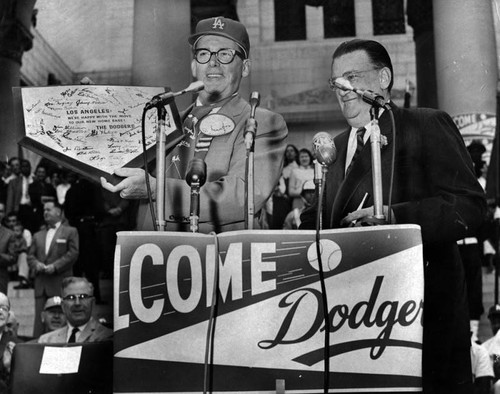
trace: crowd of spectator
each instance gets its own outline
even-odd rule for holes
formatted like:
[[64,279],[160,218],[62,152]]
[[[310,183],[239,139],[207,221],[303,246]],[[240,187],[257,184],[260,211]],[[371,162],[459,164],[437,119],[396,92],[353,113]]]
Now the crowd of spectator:
[[[134,223],[136,204],[104,190],[99,185],[81,177],[77,174],[45,159],[35,164],[26,159],[14,157],[5,162],[0,161],[0,394],[8,391],[10,362],[15,344],[19,342],[55,343],[104,341],[112,338],[111,322],[102,323],[93,317],[94,304],[103,303],[100,292],[100,279],[112,279],[113,254],[117,231],[134,229]],[[8,297],[8,285],[12,280],[14,290],[34,289],[35,299],[34,330],[32,335],[20,338],[17,334],[18,323]]]
[[[128,230],[134,227],[135,208],[134,204],[102,189],[99,185],[82,178],[75,173],[45,159],[33,166],[29,160],[15,157],[0,163],[0,292],[6,295],[9,281],[17,281],[13,289],[20,290],[36,287],[36,282],[45,283],[35,290],[38,306],[36,315],[34,336],[41,335],[47,328],[42,328],[41,311],[47,299],[61,296],[60,282],[61,278],[74,275],[87,278],[92,285],[92,290],[96,303],[101,303],[99,279],[112,277],[113,253],[117,231]],[[71,242],[60,233],[46,246],[46,239],[51,237],[53,222],[59,224],[63,230],[73,234]],[[54,251],[48,251],[53,245]],[[62,277],[58,280],[52,280],[56,277]]]
[[[311,190],[314,192],[314,184],[311,184],[314,178],[314,170],[313,157],[310,151],[304,148],[299,150],[295,145],[290,144],[285,148],[284,165],[280,179],[272,197],[272,212],[270,224],[270,229],[297,229],[300,224],[300,213],[306,205],[310,203],[305,197]],[[305,185],[308,190],[303,190]]]
[[[36,164],[34,173],[32,163],[28,160],[15,157],[0,163],[0,210],[2,229],[6,228],[17,233],[13,248],[6,256],[2,248],[0,256],[0,291],[6,292],[8,280],[19,280],[16,289],[32,288],[35,272],[28,266],[27,259],[33,236],[39,231],[48,228],[44,215],[44,203],[52,201],[61,206],[63,214],[63,223],[76,228],[79,235],[79,257],[72,266],[74,274],[87,277],[94,286],[96,301],[101,303],[99,284],[99,277],[111,278],[112,272],[113,254],[117,231],[134,229],[134,225],[136,204],[104,190],[99,185],[81,177],[77,174],[45,159]],[[9,256],[16,255],[16,262],[9,261]],[[3,278],[2,270],[8,271],[9,275]]]

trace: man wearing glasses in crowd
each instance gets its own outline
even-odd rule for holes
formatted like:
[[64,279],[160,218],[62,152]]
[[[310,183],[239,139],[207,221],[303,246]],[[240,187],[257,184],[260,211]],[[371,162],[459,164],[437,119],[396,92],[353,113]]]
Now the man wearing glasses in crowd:
[[61,328],[43,335],[38,340],[39,343],[69,343],[98,342],[112,339],[113,331],[100,323],[92,316],[93,308],[95,301],[93,294],[93,286],[86,278],[80,277],[65,277],[62,282],[62,308],[67,320],[67,325]]
[[[183,139],[166,155],[165,192],[165,214],[168,231],[189,231],[190,188],[185,180],[188,164],[193,157],[205,160],[207,168],[206,184],[200,190],[200,232],[206,233],[211,231],[222,232],[244,228],[245,220],[245,179],[246,147],[244,137],[245,126],[250,114],[250,104],[238,95],[241,80],[250,74],[250,43],[246,28],[238,22],[222,16],[202,20],[197,24],[196,31],[188,40],[194,50],[191,68],[193,77],[203,82],[205,87],[199,94],[195,104],[183,114]],[[264,109],[257,108],[256,119],[258,126],[255,141],[255,183],[254,198],[256,223],[253,228],[261,228],[265,217],[264,204],[271,195],[280,176],[288,131],[282,116]],[[115,187],[102,179],[103,187],[113,192],[120,192],[121,198],[147,198],[143,169],[120,168],[115,171],[118,176],[127,177]],[[138,228],[144,230],[152,228],[151,216],[146,219],[138,217]],[[157,189],[155,179],[150,177],[153,191]]]
[[[323,228],[339,228],[361,223],[373,215],[373,193],[370,143],[366,143],[370,132],[370,104],[365,103],[355,92],[341,88],[337,83],[340,76],[355,88],[362,90],[370,90],[384,98],[395,118],[396,133],[395,168],[392,199],[392,223],[420,225],[423,243],[424,268],[423,369],[423,387],[425,393],[470,393],[472,389],[469,324],[464,273],[456,242],[474,232],[482,222],[486,211],[484,193],[474,174],[471,160],[458,129],[449,115],[441,111],[430,109],[400,109],[389,100],[394,77],[391,59],[385,48],[376,41],[355,39],[343,43],[334,51],[330,86],[335,92],[342,112],[350,128],[335,138],[338,154],[337,160],[328,171],[325,186],[323,217]],[[381,161],[384,204],[388,204],[388,199],[393,142],[390,114],[387,108],[378,116],[382,138]],[[302,214],[302,229],[315,228],[316,204]],[[367,192],[370,196],[362,209],[357,209]],[[385,213],[388,218],[388,206],[384,205]]]

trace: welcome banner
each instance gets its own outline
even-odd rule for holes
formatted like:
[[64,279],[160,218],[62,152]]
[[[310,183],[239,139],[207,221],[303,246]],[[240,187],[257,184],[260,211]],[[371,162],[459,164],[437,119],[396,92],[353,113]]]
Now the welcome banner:
[[[277,380],[284,381],[286,393],[321,393],[323,389],[325,328],[314,231],[263,231],[249,230],[214,235],[160,232],[119,232],[115,255],[114,312],[114,393],[190,393],[203,391],[205,348],[214,283],[218,284],[213,353],[211,359],[210,390],[215,393],[275,393]],[[420,228],[411,224],[321,231],[321,256],[327,291],[330,370],[330,393],[389,392],[421,392],[422,321],[423,313],[423,261]],[[216,260],[219,268],[218,282],[213,278]]]

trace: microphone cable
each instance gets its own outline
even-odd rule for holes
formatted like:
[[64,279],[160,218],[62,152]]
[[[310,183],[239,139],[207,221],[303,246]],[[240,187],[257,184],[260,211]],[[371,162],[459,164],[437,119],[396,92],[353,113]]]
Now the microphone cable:
[[388,112],[390,115],[393,140],[392,141],[392,149],[391,153],[392,153],[390,173],[389,183],[388,200],[388,206],[387,223],[390,224],[392,223],[392,201],[393,189],[395,166],[396,144],[396,129],[394,115],[389,105],[387,105]]
[[146,185],[149,206],[153,223],[153,227],[154,231],[158,231],[156,214],[155,212],[154,205],[149,177],[148,169],[147,150],[146,144],[145,125],[145,119],[147,110],[145,107],[142,114],[141,123],[141,127],[142,145],[143,149],[142,153],[144,164],[145,181]]
[[214,279],[212,293],[212,302],[210,308],[210,312],[207,329],[205,349],[204,367],[203,390],[203,394],[207,394],[209,382],[209,375],[211,371],[211,366],[213,366],[213,355],[215,332],[216,315],[217,305],[217,291],[219,287],[219,243],[217,234],[213,232],[208,233],[214,237]]
[[324,346],[324,369],[323,390],[324,394],[328,394],[329,388],[330,358],[329,315],[328,310],[326,288],[325,278],[323,268],[321,254],[320,232],[321,228],[321,219],[323,199],[323,189],[325,181],[325,173],[323,170],[322,175],[322,181],[320,185],[319,184],[316,218],[316,223],[315,240],[319,275],[321,290],[322,308],[325,327]]

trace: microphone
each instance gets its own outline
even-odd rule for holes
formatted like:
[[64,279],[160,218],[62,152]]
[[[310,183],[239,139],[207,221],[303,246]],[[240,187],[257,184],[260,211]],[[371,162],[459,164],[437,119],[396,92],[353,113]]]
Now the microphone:
[[255,115],[256,109],[260,103],[260,96],[259,92],[255,91],[251,93],[249,101],[250,107],[251,105],[250,116],[248,120],[247,120],[245,132],[244,134],[245,142],[247,150],[250,150],[252,148],[257,128],[257,123],[255,119]]
[[359,95],[365,102],[373,106],[378,107],[386,107],[386,103],[384,99],[381,95],[374,92],[370,90],[364,90],[358,89],[353,87],[349,81],[342,77],[338,77],[340,78],[336,78],[334,83],[336,87],[342,90],[347,91],[352,91]]
[[163,104],[175,97],[181,95],[188,93],[194,93],[200,91],[204,89],[204,83],[201,81],[196,81],[191,83],[188,87],[183,90],[176,92],[165,92],[157,95],[152,98],[145,106],[145,110],[148,110],[152,108]]
[[250,117],[254,118],[256,109],[259,106],[260,102],[260,96],[259,92],[255,91],[251,93],[251,94],[249,102],[251,106],[251,110]]
[[188,167],[188,171],[186,176],[186,180],[189,186],[194,186],[193,183],[198,184],[199,187],[203,186],[206,180],[206,172],[207,168],[206,164],[204,160],[199,158],[193,158],[190,162]]
[[335,162],[336,158],[337,152],[333,138],[326,132],[320,132],[315,134],[312,141],[312,148],[313,154],[317,161],[321,164],[327,166]]
[[194,233],[198,232],[199,228],[200,195],[200,188],[204,185],[206,178],[206,164],[204,160],[199,158],[193,158],[189,164],[186,180],[191,189],[190,198],[190,230]]
[[312,145],[313,156],[315,157],[314,166],[314,181],[318,188],[320,187],[322,182],[323,172],[326,171],[326,167],[335,162],[337,153],[334,141],[332,137],[328,133],[324,132],[318,132],[313,136]]

